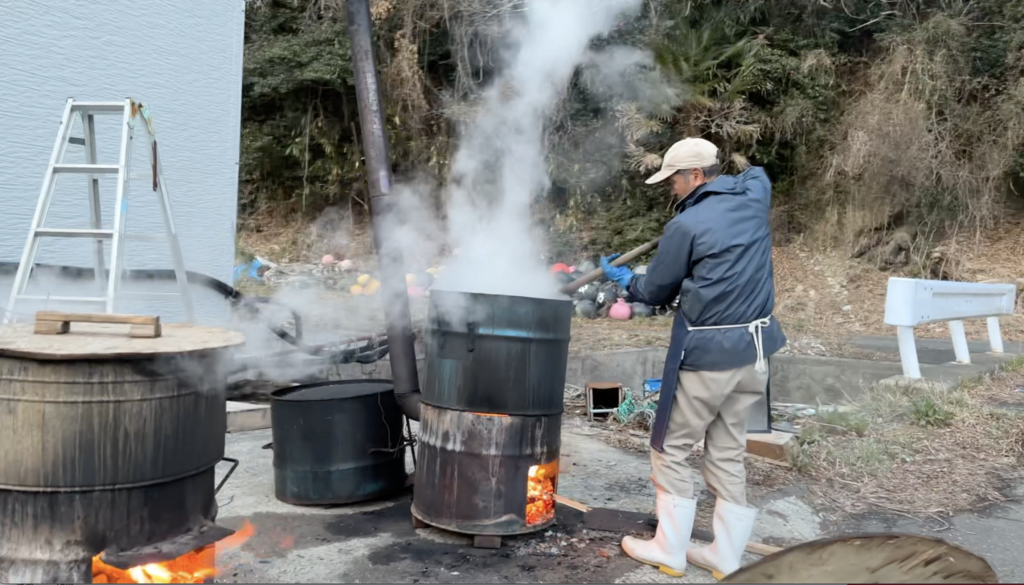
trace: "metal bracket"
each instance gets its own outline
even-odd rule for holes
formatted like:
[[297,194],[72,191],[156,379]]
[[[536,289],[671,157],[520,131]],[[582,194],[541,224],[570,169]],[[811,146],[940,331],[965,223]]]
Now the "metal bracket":
[[407,437],[403,436],[394,448],[372,448],[367,451],[371,453],[383,452],[388,453],[396,453],[407,447],[415,447],[416,443],[416,439],[413,437]]
[[475,351],[475,345],[479,328],[479,325],[475,322],[471,321],[467,323],[467,330],[469,335],[468,340],[468,344],[467,351],[471,353]]
[[215,488],[214,495],[218,493],[239,465],[239,460],[237,459],[227,457],[223,457],[221,461],[227,461],[232,463],[231,467]]

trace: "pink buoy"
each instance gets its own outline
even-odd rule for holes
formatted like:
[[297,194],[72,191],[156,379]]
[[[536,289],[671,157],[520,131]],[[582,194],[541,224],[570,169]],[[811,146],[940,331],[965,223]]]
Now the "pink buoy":
[[335,259],[332,255],[328,254],[322,257],[321,264],[324,266],[329,266],[334,264],[335,263]]
[[623,298],[619,298],[615,304],[609,309],[609,315],[612,319],[623,320],[629,320],[632,314],[632,310],[629,304],[627,304]]

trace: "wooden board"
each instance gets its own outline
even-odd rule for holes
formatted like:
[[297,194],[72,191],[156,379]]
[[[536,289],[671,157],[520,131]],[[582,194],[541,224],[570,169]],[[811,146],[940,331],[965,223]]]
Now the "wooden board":
[[222,349],[241,345],[246,341],[242,333],[220,328],[182,324],[163,324],[161,338],[134,338],[127,336],[125,325],[95,324],[80,324],[64,335],[35,335],[33,324],[18,324],[0,326],[0,356],[45,360],[132,358],[148,358],[162,355],[183,354],[207,350]]
[[129,325],[127,333],[132,338],[153,338],[160,337],[162,333],[160,318],[156,316],[92,313],[71,313],[51,311],[37,311],[35,319],[34,334],[66,334],[70,332],[72,323],[96,323]]
[[799,447],[794,434],[777,431],[773,430],[771,434],[748,434],[746,451],[753,455],[777,461],[789,461]]
[[38,311],[35,317],[36,321],[56,321],[71,322],[117,324],[144,325],[154,325],[160,323],[159,316],[94,313],[72,313],[52,311]]
[[898,534],[877,534],[824,539],[800,544],[746,566],[724,578],[723,583],[998,583],[997,574],[984,559],[964,549],[935,538]]

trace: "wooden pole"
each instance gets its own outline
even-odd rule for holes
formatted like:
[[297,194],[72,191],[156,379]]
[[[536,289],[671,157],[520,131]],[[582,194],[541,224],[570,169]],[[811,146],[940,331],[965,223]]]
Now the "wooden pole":
[[[648,253],[657,248],[660,238],[659,237],[630,251],[611,262],[611,266],[620,266],[628,263]],[[604,272],[602,268],[598,268],[566,285],[559,290],[563,293],[570,295],[576,292],[580,288],[595,281],[604,276]]]

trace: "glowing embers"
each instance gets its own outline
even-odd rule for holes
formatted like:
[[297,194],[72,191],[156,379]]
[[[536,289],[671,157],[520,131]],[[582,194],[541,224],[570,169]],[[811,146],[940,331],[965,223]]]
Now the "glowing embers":
[[172,560],[164,562],[144,564],[123,570],[103,562],[100,555],[95,556],[92,563],[93,583],[211,583],[216,574],[216,552],[237,548],[252,536],[255,531],[250,523],[246,522],[244,526],[236,532],[216,543],[204,546]]
[[549,522],[555,517],[555,504],[554,497],[557,485],[558,461],[556,460],[547,464],[531,466],[528,471],[527,490],[526,525],[532,526]]

